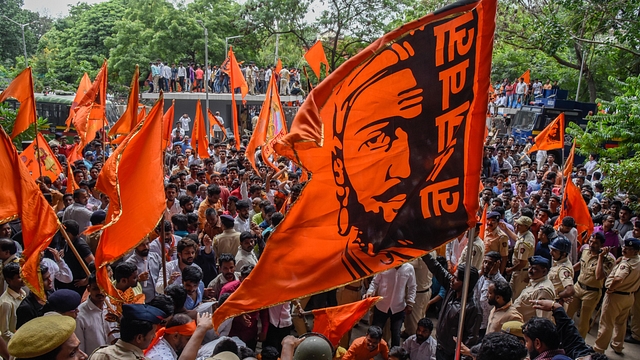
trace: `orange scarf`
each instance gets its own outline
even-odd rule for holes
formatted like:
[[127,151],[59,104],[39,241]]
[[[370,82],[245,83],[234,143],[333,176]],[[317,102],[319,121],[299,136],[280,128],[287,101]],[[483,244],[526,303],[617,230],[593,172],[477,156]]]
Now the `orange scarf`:
[[192,321],[184,325],[169,327],[171,328],[161,327],[157,330],[154,338],[147,349],[143,350],[145,355],[162,339],[165,334],[178,334],[186,336],[192,336],[196,329],[196,324],[195,320]]

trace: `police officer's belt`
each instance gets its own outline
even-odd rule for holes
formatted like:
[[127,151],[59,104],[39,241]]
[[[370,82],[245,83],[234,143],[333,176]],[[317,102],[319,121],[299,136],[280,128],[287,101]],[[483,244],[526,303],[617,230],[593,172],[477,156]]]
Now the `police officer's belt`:
[[614,291],[613,294],[625,295],[629,295],[633,293],[630,292],[624,292],[618,291]]
[[426,288],[428,289],[417,291],[415,292],[417,293],[425,293],[431,290],[430,288]]
[[580,282],[578,282],[579,286],[588,291],[599,291],[602,290],[594,287],[592,287],[588,286]]

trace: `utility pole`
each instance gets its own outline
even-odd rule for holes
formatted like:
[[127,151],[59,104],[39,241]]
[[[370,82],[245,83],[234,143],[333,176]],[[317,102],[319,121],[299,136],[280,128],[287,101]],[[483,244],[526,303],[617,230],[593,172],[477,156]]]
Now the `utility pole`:
[[8,17],[4,15],[1,16],[3,17],[15,24],[21,27],[23,46],[25,63],[25,67],[28,67],[28,62],[26,45],[25,36],[25,27],[37,21],[28,22],[30,23],[21,24]]
[[209,78],[208,74],[209,70],[208,55],[208,30],[205,26],[202,20],[195,20],[204,28],[205,50],[205,67],[204,71],[205,101],[205,113],[204,118],[207,125],[207,130],[208,138],[210,143],[212,142],[211,125],[208,120],[209,106],[209,88],[208,90],[209,82]]

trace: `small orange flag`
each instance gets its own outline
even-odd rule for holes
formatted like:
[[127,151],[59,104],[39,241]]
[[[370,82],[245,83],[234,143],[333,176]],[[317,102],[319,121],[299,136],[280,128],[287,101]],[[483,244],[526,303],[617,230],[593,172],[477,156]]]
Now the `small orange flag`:
[[78,145],[74,145],[69,153],[69,155],[67,158],[68,163],[71,164],[72,164],[79,160],[82,160],[83,158],[81,151],[78,150]]
[[329,72],[329,64],[321,41],[319,39],[305,54],[304,56],[307,62],[315,74],[318,79],[320,79],[321,73],[321,64],[325,64],[327,73]]
[[95,139],[97,131],[104,126],[105,122],[106,95],[107,83],[107,61],[105,60],[91,87],[79,102],[75,109],[76,113],[72,121],[81,139],[80,144],[76,150],[81,154],[85,146]]
[[236,149],[239,150],[241,141],[240,140],[241,134],[239,134],[238,123],[238,112],[235,100],[235,89],[239,87],[241,88],[242,100],[245,104],[245,97],[248,93],[248,86],[240,69],[231,46],[230,45],[228,54],[229,64],[229,69],[228,73],[230,77],[232,106],[233,122],[233,131],[236,138]]
[[575,137],[570,151],[564,166],[563,172],[563,176],[568,179],[571,175],[573,170],[573,166],[575,153],[576,142]]
[[278,59],[277,63],[275,67],[273,75],[278,76],[280,72],[281,71],[283,66],[282,63],[281,59]]
[[70,131],[71,124],[76,112],[75,113],[75,109],[78,105],[80,101],[84,96],[91,86],[92,84],[89,75],[85,72],[83,76],[77,89],[76,94],[72,103],[68,118],[66,120],[66,132]]
[[530,82],[530,69],[528,69],[518,78],[524,78],[524,83],[526,83],[528,85]]
[[213,131],[213,127],[216,125],[220,128],[223,133],[225,138],[228,138],[227,134],[226,129],[218,117],[217,117],[212,113],[210,109],[208,111],[208,115],[209,123],[211,127],[211,131]]
[[564,113],[562,113],[548,125],[535,137],[533,146],[529,149],[528,153],[539,150],[547,150],[562,149],[564,146],[564,138],[565,120]]
[[137,126],[106,161],[97,181],[96,188],[109,197],[110,202],[105,225],[89,227],[86,234],[103,229],[95,256],[98,284],[108,295],[120,301],[126,301],[110,282],[106,265],[120,258],[134,247],[153,230],[163,215],[166,207],[164,196],[162,138],[162,112],[164,100],[162,94],[144,121]]
[[131,132],[137,123],[141,121],[138,112],[139,84],[139,67],[136,65],[130,86],[130,92],[126,109],[122,115],[109,131],[108,135],[112,137],[118,135],[125,135]]
[[32,177],[35,181],[40,175],[40,170],[43,176],[47,176],[54,182],[62,172],[62,167],[42,134],[38,132],[37,137],[20,155],[20,157],[31,174]]
[[34,92],[31,67],[27,67],[18,75],[0,95],[0,102],[3,102],[9,98],[13,98],[20,102],[20,105],[11,135],[11,139],[28,129],[29,126],[36,123],[37,118]]
[[175,100],[173,100],[171,105],[167,111],[163,116],[163,133],[162,137],[163,139],[163,143],[162,150],[167,149],[171,144],[172,138],[171,133],[172,135],[172,128],[175,116]]
[[201,159],[205,159],[209,157],[208,150],[208,141],[206,131],[207,128],[205,124],[202,108],[200,100],[198,100],[196,104],[196,110],[192,132],[191,141],[191,146]]
[[487,216],[488,204],[485,204],[483,208],[483,211],[481,219],[480,218],[481,225],[479,230],[479,234],[477,234],[477,236],[484,240],[485,235],[485,231],[487,222]]
[[65,192],[67,194],[72,194],[75,190],[79,189],[79,186],[75,180],[75,179],[72,166],[71,167],[72,162],[68,162],[67,165],[66,178],[67,176],[67,184]]
[[334,307],[313,310],[314,320],[313,332],[319,333],[323,335],[336,347],[343,336],[357,324],[357,323],[382,297],[378,296],[368,298],[355,302]]
[[21,260],[22,271],[21,275],[28,287],[41,299],[46,299],[40,271],[41,252],[47,248],[58,229],[58,224],[55,212],[45,199],[38,186],[32,178],[7,134],[0,129],[0,186],[3,190],[0,194],[0,217],[3,223],[17,218],[21,219],[24,248]]
[[580,190],[573,182],[570,176],[567,179],[560,213],[555,223],[556,227],[560,226],[564,217],[569,216],[573,217],[577,226],[579,244],[584,244],[589,238],[594,228],[594,226],[590,211],[584,199]]

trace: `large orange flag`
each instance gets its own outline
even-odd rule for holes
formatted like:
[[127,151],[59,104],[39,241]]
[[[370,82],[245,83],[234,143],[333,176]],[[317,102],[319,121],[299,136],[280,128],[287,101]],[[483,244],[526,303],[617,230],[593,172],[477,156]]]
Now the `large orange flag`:
[[12,139],[27,129],[31,124],[35,124],[37,119],[35,100],[32,76],[31,67],[27,67],[18,75],[0,95],[0,102],[3,102],[9,98],[15,98],[20,104],[19,108],[11,135]]
[[379,297],[372,297],[356,302],[334,307],[313,310],[314,320],[313,332],[319,333],[323,335],[336,347],[345,333],[353,328],[357,323],[371,308],[376,303],[383,298]]
[[565,162],[563,172],[563,177],[567,178],[568,179],[572,173],[573,169],[574,158],[575,154],[576,141],[574,138],[573,144],[570,151],[566,161]]
[[124,301],[120,293],[111,285],[106,266],[119,258],[136,246],[153,230],[163,215],[165,208],[162,142],[162,121],[163,98],[162,94],[144,121],[137,126],[106,161],[97,181],[96,188],[111,198],[105,225],[89,228],[87,233],[103,229],[95,256],[98,284],[109,295],[119,301]]
[[67,194],[72,194],[75,190],[79,189],[79,185],[76,182],[74,177],[73,170],[72,165],[71,167],[72,162],[68,162],[67,165],[66,178],[67,176],[67,184],[65,192]]
[[285,154],[311,172],[313,176],[270,238],[256,269],[214,314],[214,324],[220,324],[224,319],[340,286],[399,265],[420,256],[463,233],[477,222],[478,198],[483,140],[487,106],[486,91],[488,87],[495,25],[496,0],[482,0],[455,4],[401,27],[385,35],[335,70],[310,93],[297,114],[289,134],[274,147],[279,154]]
[[584,199],[580,190],[573,182],[569,175],[566,182],[560,214],[556,220],[555,225],[557,227],[562,223],[562,219],[567,216],[573,217],[577,226],[578,236],[578,240],[582,245],[588,240],[594,228],[594,226],[590,211],[587,204]]
[[107,61],[105,60],[90,89],[84,95],[75,109],[76,113],[72,121],[81,139],[80,143],[76,150],[80,155],[86,145],[95,139],[96,132],[104,126],[105,122],[106,97],[107,83]]
[[329,72],[329,64],[321,41],[319,39],[305,54],[304,56],[307,62],[315,74],[318,79],[320,79],[321,71],[321,64],[325,64],[327,73]]
[[172,128],[175,116],[175,100],[173,100],[171,105],[167,111],[163,116],[163,143],[162,150],[167,149],[171,145],[172,139],[171,135],[172,131]]
[[526,83],[528,85],[530,82],[530,69],[528,69],[518,78],[524,78],[524,83]]
[[37,137],[20,155],[20,157],[31,174],[32,178],[35,180],[42,175],[43,176],[47,176],[54,182],[62,172],[62,167],[42,134],[38,132]]
[[139,86],[139,67],[136,65],[130,86],[130,92],[126,110],[115,124],[111,128],[108,135],[113,137],[117,135],[126,135],[131,132],[140,120],[138,112]]
[[38,186],[32,178],[28,170],[24,165],[10,139],[4,131],[0,129],[0,186],[2,190],[0,194],[0,223],[4,223],[17,218],[21,219],[24,248],[21,260],[22,269],[21,274],[27,286],[41,299],[46,299],[40,271],[41,252],[47,248],[58,229],[58,224],[55,212],[45,199]]
[[241,134],[239,134],[238,123],[238,112],[235,100],[235,89],[239,87],[241,88],[242,100],[245,104],[245,97],[248,93],[248,86],[240,69],[231,46],[230,45],[228,55],[229,62],[228,69],[229,67],[228,73],[230,77],[233,120],[233,131],[236,138],[236,149],[239,150],[241,141],[240,140]]
[[89,75],[85,72],[82,78],[78,87],[73,101],[70,110],[68,118],[66,120],[66,129],[65,131],[69,132],[72,122],[75,115],[75,109],[78,105],[81,100],[92,85]]
[[534,139],[534,144],[528,151],[528,153],[539,150],[546,150],[563,149],[564,145],[564,138],[565,120],[564,113],[562,113],[545,127]]
[[209,157],[208,150],[208,141],[206,131],[207,128],[205,124],[202,108],[200,100],[198,100],[196,104],[196,112],[192,131],[191,142],[191,146],[201,159],[205,159]]
[[215,116],[211,111],[209,108],[208,113],[209,124],[211,128],[211,131],[213,131],[213,127],[216,125],[220,128],[223,133],[225,138],[228,138],[227,134],[226,129],[218,117]]

